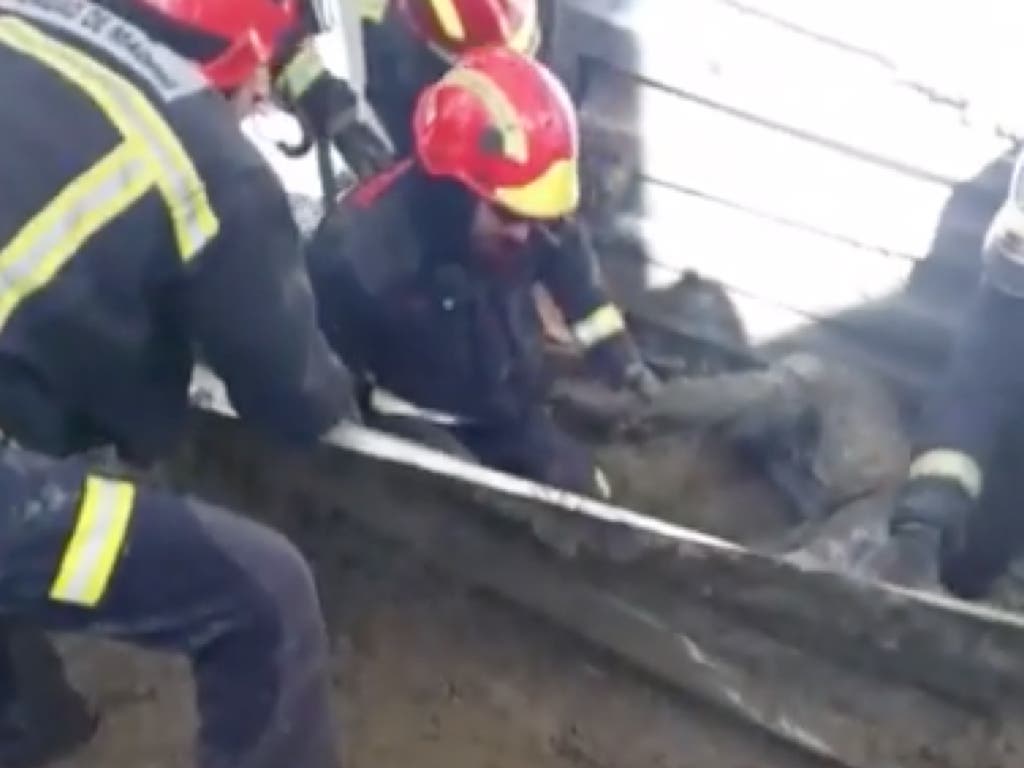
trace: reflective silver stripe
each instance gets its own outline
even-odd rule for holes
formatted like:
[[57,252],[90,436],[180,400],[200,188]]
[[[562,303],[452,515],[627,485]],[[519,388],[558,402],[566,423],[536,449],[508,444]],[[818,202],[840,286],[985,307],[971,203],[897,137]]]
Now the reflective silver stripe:
[[24,225],[0,253],[0,329],[5,324],[20,302],[47,284],[88,239],[121,213],[152,187],[153,177],[149,164],[131,145],[122,144],[70,183],[45,207]]
[[465,423],[464,419],[458,416],[438,410],[418,406],[386,390],[379,388],[372,388],[370,395],[369,403],[371,410],[381,415],[405,416],[415,418],[442,426],[454,426]]
[[155,167],[154,179],[168,207],[174,226],[181,258],[188,262],[217,233],[218,225],[207,198],[205,187],[177,139],[164,120],[141,92],[126,80],[75,49],[43,34],[22,21],[8,17],[0,20],[0,41],[49,67],[77,86],[90,97],[117,128],[128,143],[135,144]]
[[50,596],[52,600],[88,607],[95,607],[104,596],[116,566],[119,554],[123,546],[134,502],[135,487],[127,482],[88,477],[86,484],[76,526],[67,545],[57,574],[50,589]]
[[165,100],[170,101],[207,89],[209,85],[195,66],[160,43],[151,39],[142,31],[98,5],[82,0],[0,0],[0,11],[13,12],[56,28],[108,54],[145,81]]
[[604,304],[587,317],[579,321],[572,326],[573,335],[584,348],[589,348],[625,330],[625,323],[619,310],[611,304]]
[[927,451],[914,460],[909,471],[910,479],[925,477],[937,477],[951,480],[961,485],[972,498],[977,499],[981,494],[983,483],[983,471],[975,459],[969,455],[960,451],[942,448]]

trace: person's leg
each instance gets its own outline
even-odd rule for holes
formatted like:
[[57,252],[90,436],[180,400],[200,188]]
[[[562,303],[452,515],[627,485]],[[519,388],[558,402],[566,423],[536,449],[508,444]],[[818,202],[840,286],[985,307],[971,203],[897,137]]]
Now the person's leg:
[[282,536],[260,525],[202,503],[144,490],[119,480],[88,476],[81,462],[52,462],[11,449],[0,456],[0,612],[48,629],[87,632],[188,655],[193,665],[201,723],[197,759],[201,768],[273,768],[296,765],[320,768],[333,767],[333,730],[328,703],[327,642],[311,574],[301,555]]
[[83,696],[72,688],[65,675],[62,661],[56,649],[44,632],[35,627],[19,625],[4,620],[0,626],[0,766],[7,768],[37,768],[67,755],[88,741],[94,735],[97,719]]
[[993,459],[985,469],[984,491],[969,522],[963,548],[942,563],[942,582],[951,592],[966,599],[979,599],[985,596],[994,584],[1005,572],[1012,560],[1024,551],[1024,511],[1022,503],[1024,484],[1020,469],[1024,460],[1024,418],[1020,414],[1005,427]]

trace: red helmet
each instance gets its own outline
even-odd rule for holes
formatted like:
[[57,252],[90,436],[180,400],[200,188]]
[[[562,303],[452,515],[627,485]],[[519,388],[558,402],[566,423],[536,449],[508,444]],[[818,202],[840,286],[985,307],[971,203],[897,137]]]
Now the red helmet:
[[213,59],[201,63],[201,67],[208,80],[218,89],[231,90],[246,81],[260,65],[269,63],[282,39],[299,21],[299,0],[136,0],[142,4],[185,27],[224,40],[227,49]]
[[481,196],[524,218],[556,219],[575,211],[579,201],[578,132],[575,110],[564,87],[549,69],[528,57],[497,45],[469,52],[435,84],[427,87],[419,97],[414,116],[414,132],[418,157],[428,173],[457,179]]
[[540,39],[537,0],[400,0],[400,9],[418,36],[427,42],[437,52],[448,60],[473,48],[492,45],[505,45],[520,53],[534,55],[539,47]]

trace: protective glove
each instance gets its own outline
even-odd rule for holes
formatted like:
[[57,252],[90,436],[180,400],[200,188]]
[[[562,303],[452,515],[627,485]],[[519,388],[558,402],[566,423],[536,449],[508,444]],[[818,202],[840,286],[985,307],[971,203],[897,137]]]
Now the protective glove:
[[388,167],[393,161],[393,156],[386,142],[371,126],[360,120],[358,97],[346,80],[338,74],[340,66],[332,60],[339,55],[333,46],[333,32],[310,37],[283,59],[284,64],[276,68],[274,76],[275,93],[284,106],[300,120],[308,137],[332,143],[356,175],[362,179]]
[[964,547],[967,525],[974,503],[972,496],[958,483],[945,477],[921,476],[909,481],[898,495],[890,523],[890,539],[882,548],[865,560],[862,570],[867,575],[903,586],[918,588],[938,588],[941,564]]
[[365,179],[383,171],[393,164],[394,158],[390,150],[373,128],[364,122],[354,120],[333,134],[333,144],[358,179]]
[[627,389],[638,395],[644,400],[649,402],[654,400],[662,390],[663,386],[661,381],[655,373],[643,362],[638,361],[628,367],[625,376],[625,384]]

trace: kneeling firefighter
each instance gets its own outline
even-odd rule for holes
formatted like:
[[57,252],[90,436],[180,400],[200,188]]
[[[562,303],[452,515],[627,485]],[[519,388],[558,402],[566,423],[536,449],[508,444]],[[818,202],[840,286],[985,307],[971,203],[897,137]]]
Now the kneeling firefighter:
[[[918,431],[916,456],[891,518],[889,543],[866,566],[877,576],[908,585],[933,587],[940,581],[966,597],[980,596],[1021,544],[1019,484],[1014,483],[1009,504],[993,503],[990,486],[998,485],[993,458],[1001,450],[1010,429],[1020,429],[1021,408],[1024,403],[1024,359],[1016,350],[1024,319],[1024,155],[1017,162],[1008,197],[994,221],[985,240],[983,277],[953,350],[948,370],[926,408]],[[989,528],[985,538],[966,534]],[[992,539],[999,540],[995,549],[991,549]]]
[[[333,765],[334,736],[328,705],[327,640],[309,567],[288,540],[260,525],[204,503],[147,489],[91,467],[83,452],[95,446],[114,446],[127,460],[145,463],[169,451],[183,431],[196,352],[221,377],[240,416],[280,439],[308,445],[342,418],[358,418],[349,377],[316,326],[314,302],[295,225],[277,179],[238,128],[237,116],[266,94],[267,72],[280,42],[300,23],[293,4],[271,0],[126,0],[106,3],[0,0],[0,84],[18,106],[1,112],[0,164],[8,181],[0,210],[0,430],[17,444],[0,448],[0,611],[7,618],[48,629],[94,633],[190,657],[195,678],[200,722],[197,764],[206,768]],[[48,758],[59,723],[42,723],[35,741],[19,717],[20,692],[5,690],[0,764],[25,765]]]
[[507,48],[491,47],[468,53],[442,79],[423,92],[415,113],[416,156],[354,189],[321,228],[315,246],[308,251],[321,324],[332,345],[365,379],[367,416],[380,427],[424,439],[424,430],[434,432],[434,442],[451,447],[451,438],[488,465],[582,493],[607,494],[586,450],[555,426],[545,405],[546,377],[539,321],[531,287],[543,283],[555,298],[596,370],[614,384],[651,392],[658,383],[639,358],[618,311],[602,287],[596,261],[585,234],[571,218],[579,198],[577,164],[578,142],[575,112],[560,82],[542,65]]
[[460,55],[475,48],[500,44],[523,54],[534,56],[539,49],[542,37],[540,24],[538,0],[360,0],[366,73],[365,97],[380,119],[399,156],[404,157],[416,151],[411,120],[418,97],[424,88],[438,80]]

